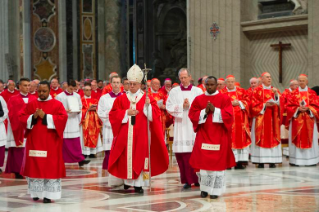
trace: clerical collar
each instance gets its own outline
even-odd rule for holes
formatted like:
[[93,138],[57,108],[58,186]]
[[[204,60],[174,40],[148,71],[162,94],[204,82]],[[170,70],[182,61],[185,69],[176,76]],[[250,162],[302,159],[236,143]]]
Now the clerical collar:
[[13,93],[14,93],[15,90],[11,91],[8,89],[7,90],[8,92]]
[[263,89],[271,89],[272,88],[271,84],[270,86],[266,86],[263,84],[262,83]]
[[234,89],[230,90],[226,87],[227,91],[230,92],[235,92],[236,91],[236,87],[235,85]]
[[291,88],[288,88],[289,91],[292,92]]
[[64,92],[67,96],[69,96],[73,95],[73,93],[69,93],[66,89]]
[[126,93],[133,97],[136,97],[138,95],[140,95],[138,94],[142,91],[140,89],[135,93],[131,93],[133,92],[129,91]]
[[299,90],[300,92],[304,91],[308,91],[308,86],[307,86],[304,88],[302,89],[299,85]]
[[24,98],[28,98],[28,94],[23,94],[21,91],[20,94],[23,99]]
[[36,93],[36,91],[33,92],[29,94],[33,94],[32,95]]
[[92,97],[90,96],[88,97],[84,95],[85,100],[86,99],[90,99]]
[[115,93],[112,91],[108,93],[110,94],[109,95],[113,98],[115,98],[122,95],[122,93],[121,92]]
[[59,87],[53,88],[52,86],[51,88],[56,91],[57,89],[58,91]]
[[182,91],[191,91],[192,88],[192,84],[191,84],[186,87],[185,87],[181,84],[180,83],[180,87]]
[[219,91],[217,89],[213,94],[209,94],[206,90],[205,93],[205,95],[208,96],[213,96],[219,94]]
[[38,98],[38,101],[47,101],[52,100],[52,98],[50,94],[49,97],[45,100],[40,100],[42,99]]

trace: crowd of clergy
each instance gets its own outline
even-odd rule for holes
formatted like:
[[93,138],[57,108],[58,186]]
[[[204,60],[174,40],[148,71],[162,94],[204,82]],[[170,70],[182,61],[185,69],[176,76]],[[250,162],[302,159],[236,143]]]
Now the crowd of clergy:
[[[35,201],[42,199],[45,204],[60,199],[62,188],[61,179],[66,177],[65,163],[75,163],[82,167],[88,164],[99,152],[104,155],[102,168],[108,171],[108,183],[110,187],[124,186],[125,190],[132,188],[140,195],[144,192],[143,187],[149,186],[151,177],[164,173],[168,168],[169,161],[167,141],[173,140],[172,148],[180,171],[180,179],[184,189],[199,187],[201,197],[215,199],[222,195],[226,187],[225,170],[230,169],[245,169],[249,162],[256,164],[256,168],[264,168],[265,164],[271,168],[276,168],[276,164],[282,164],[284,145],[290,166],[316,166],[319,161],[318,139],[319,99],[316,92],[308,87],[308,77],[302,74],[290,81],[290,87],[281,92],[273,86],[270,73],[266,72],[259,77],[251,77],[249,89],[243,89],[232,74],[222,78],[216,78],[212,76],[202,76],[195,85],[189,71],[184,68],[178,71],[179,84],[168,78],[162,82],[156,78],[145,80],[145,73],[135,64],[128,70],[127,76],[122,78],[115,72],[110,73],[108,81],[86,79],[81,81],[71,80],[61,83],[55,77],[49,82],[22,78],[17,82],[10,80],[6,82],[0,81],[0,173],[11,173],[18,179],[26,179],[28,183],[28,192]],[[6,165],[4,162],[7,149]],[[170,128],[172,136],[167,132]]]

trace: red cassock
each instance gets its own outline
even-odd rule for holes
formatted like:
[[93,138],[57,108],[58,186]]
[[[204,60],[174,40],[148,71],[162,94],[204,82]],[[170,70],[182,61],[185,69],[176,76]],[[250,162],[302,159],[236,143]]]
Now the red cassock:
[[300,107],[300,102],[304,101],[309,109],[317,120],[319,120],[319,102],[316,93],[308,87],[308,91],[304,91],[300,92],[298,88],[290,94],[287,104],[287,121],[286,126],[289,126],[290,121],[292,121],[292,143],[298,148],[305,149],[312,148],[314,128],[314,123],[315,119],[310,117],[309,112],[300,113],[296,118],[293,117],[298,107]]
[[[41,109],[45,112],[43,113],[52,115],[53,121],[56,129],[48,129],[47,126],[42,123],[43,120],[39,117],[37,118],[36,123],[31,130],[27,130],[25,136],[27,138],[25,160],[24,168],[22,168],[21,174],[31,178],[58,179],[66,176],[65,167],[62,154],[63,138],[63,133],[67,120],[68,116],[61,102],[53,99],[46,101],[39,101],[37,100],[29,103],[23,111],[21,111],[19,117],[21,121],[25,126],[30,115],[34,114],[37,108]],[[38,150],[42,153],[46,153],[46,156],[38,157],[35,156]],[[31,151],[34,153],[30,156]]]
[[[148,142],[147,123],[147,119],[143,112],[143,110],[145,103],[145,93],[136,104],[136,108],[139,112],[136,116],[135,126],[134,124],[132,128],[129,127],[130,123],[130,118],[127,123],[122,123],[122,121],[125,116],[126,112],[130,107],[130,101],[125,93],[118,97],[117,97],[109,114],[109,117],[112,128],[114,138],[110,155],[108,169],[111,174],[119,178],[126,179],[137,179],[141,173],[143,171],[147,172],[149,167],[146,162],[148,158]],[[160,111],[155,100],[151,97],[150,97],[152,108],[152,115],[153,121],[150,121],[151,143],[151,175],[155,176],[167,171],[169,162],[167,150],[165,145],[160,119]],[[132,129],[133,134],[132,135],[132,139],[129,139],[129,129]]]
[[280,106],[276,105],[272,107],[266,107],[264,114],[260,114],[266,102],[271,99],[275,99],[275,95],[273,91],[269,89],[264,89],[261,84],[260,86],[254,89],[251,102],[251,117],[256,118],[255,131],[255,141],[257,146],[264,148],[271,148],[275,147],[279,145],[281,141],[280,134]]
[[3,97],[7,104],[8,104],[8,102],[11,97],[16,95],[20,93],[18,90],[14,90],[14,92],[12,93],[7,90],[9,89],[7,89],[3,91],[0,95]]
[[51,87],[50,92],[51,97],[54,98],[59,94],[63,92],[64,91],[60,88],[59,88],[56,90]]
[[82,104],[82,126],[83,130],[84,146],[88,147],[89,148],[96,148],[98,140],[98,137],[100,133],[102,126],[101,121],[98,116],[96,111],[88,111],[91,105],[98,105],[98,100],[96,99],[91,98],[87,99],[84,97],[81,98]]
[[[236,165],[235,158],[233,152],[231,148],[232,147],[231,136],[233,120],[233,108],[229,97],[226,95],[220,93],[212,96],[208,96],[204,94],[197,97],[194,100],[189,111],[189,117],[193,124],[194,131],[197,133],[196,136],[192,154],[190,160],[190,164],[194,169],[201,170],[218,171],[222,171],[235,166]],[[198,124],[201,111],[205,108],[209,100],[216,108],[220,108],[222,117],[223,123],[213,123],[212,120],[213,117],[211,111],[208,115],[205,123],[201,124]],[[211,150],[203,149],[202,146],[203,144],[212,145],[220,145],[220,150]]]
[[220,92],[229,96],[231,100],[231,101],[238,100],[236,101],[241,101],[243,105],[245,108],[245,110],[242,110],[240,106],[233,106],[233,115],[234,113],[233,120],[234,118],[232,129],[232,148],[235,149],[243,149],[247,147],[251,144],[249,120],[249,106],[248,101],[249,103],[249,98],[247,98],[246,91],[242,88],[236,87],[236,91],[229,92],[226,88],[220,90]]
[[[26,129],[26,123],[21,122],[18,115],[20,111],[24,110],[27,104],[24,102],[21,94],[18,94],[18,95],[11,97],[8,103],[8,109],[9,111],[8,116],[9,118],[12,131],[16,145],[16,146],[20,146],[23,144],[25,131]],[[37,99],[33,96],[28,94],[28,96],[28,104]]]
[[81,98],[84,96],[84,93],[82,89],[78,89],[77,91],[74,91],[79,94]]

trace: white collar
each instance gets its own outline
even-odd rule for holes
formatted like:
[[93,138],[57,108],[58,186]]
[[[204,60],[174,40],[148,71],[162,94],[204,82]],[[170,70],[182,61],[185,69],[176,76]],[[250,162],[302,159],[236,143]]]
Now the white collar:
[[13,93],[15,92],[15,90],[11,91],[8,89],[7,90],[8,92]]
[[291,88],[289,88],[289,91],[292,92]]
[[226,87],[227,91],[230,92],[235,92],[236,91],[236,87],[235,85],[234,89],[230,90]]
[[138,94],[142,91],[139,89],[138,90],[136,93],[132,93],[129,91],[126,93],[129,94],[131,96],[136,97],[138,95],[140,95]]
[[92,97],[90,96],[88,97],[84,95],[85,100],[86,99],[90,99]]
[[306,86],[303,90],[299,85],[299,91],[308,91],[308,86]]
[[56,87],[56,89],[52,87],[52,89],[56,91],[57,89],[58,91],[59,87]]
[[269,89],[270,90],[271,89],[271,85],[269,86],[268,87],[263,84],[262,85],[264,89]]
[[29,94],[35,94],[37,92],[35,91],[31,93]]
[[49,95],[49,97],[45,100],[40,100],[42,99],[38,98],[38,101],[48,101],[52,99],[51,95]]
[[208,96],[213,96],[219,94],[219,91],[217,89],[213,94],[209,94],[206,90],[205,93],[205,95]]
[[151,87],[151,92],[154,93],[158,93],[158,91],[154,91]]
[[21,91],[20,94],[24,96],[28,96],[28,94],[23,94]]

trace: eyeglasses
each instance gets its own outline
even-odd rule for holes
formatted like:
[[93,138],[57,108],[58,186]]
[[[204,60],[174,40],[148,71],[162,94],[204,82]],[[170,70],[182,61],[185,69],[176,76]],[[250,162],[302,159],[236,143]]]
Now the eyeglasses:
[[134,86],[134,87],[140,83],[129,83],[130,86]]

